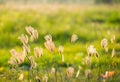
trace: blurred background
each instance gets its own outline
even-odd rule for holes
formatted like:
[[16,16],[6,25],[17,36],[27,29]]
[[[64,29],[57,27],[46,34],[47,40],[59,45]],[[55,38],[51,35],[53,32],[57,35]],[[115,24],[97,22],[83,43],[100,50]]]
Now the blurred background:
[[36,3],[56,3],[69,4],[102,4],[100,3],[104,4],[102,3],[107,4],[117,4],[115,3],[119,4],[120,2],[120,0],[0,0],[1,5],[2,4],[9,3],[24,3],[22,4],[33,3],[31,4]]

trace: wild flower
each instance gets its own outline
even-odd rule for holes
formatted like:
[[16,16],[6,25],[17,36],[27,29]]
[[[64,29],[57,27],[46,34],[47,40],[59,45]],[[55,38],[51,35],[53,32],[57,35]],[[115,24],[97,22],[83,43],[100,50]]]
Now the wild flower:
[[70,78],[73,76],[74,72],[74,68],[73,67],[69,67],[66,69],[67,73],[67,77]]
[[34,53],[36,58],[41,57],[43,54],[42,48],[36,47],[34,49]]
[[28,36],[23,34],[17,38],[22,42],[23,45],[27,45],[28,41]]
[[24,78],[24,74],[22,72],[19,76],[18,80],[21,81],[23,81]]
[[51,35],[47,35],[44,37],[46,41],[44,44],[46,48],[47,49],[52,52],[56,51],[55,50],[55,45],[53,41],[52,40],[52,36]]
[[108,51],[108,41],[105,37],[103,40],[102,38],[101,45],[105,50],[107,53]]
[[36,68],[37,64],[34,60],[34,57],[33,56],[29,56],[29,58],[31,65],[31,69],[32,69]]
[[71,43],[75,43],[78,38],[79,37],[75,34],[74,33],[71,37]]

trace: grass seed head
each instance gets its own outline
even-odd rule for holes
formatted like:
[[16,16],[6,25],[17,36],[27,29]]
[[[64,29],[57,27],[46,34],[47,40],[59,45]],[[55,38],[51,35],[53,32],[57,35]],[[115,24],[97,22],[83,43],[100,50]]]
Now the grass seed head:
[[36,82],[41,82],[40,78],[38,77],[40,76],[36,76],[35,78]]
[[53,41],[52,40],[52,36],[50,35],[46,35],[45,37],[46,43],[45,41],[44,45],[48,51],[49,50],[50,52],[54,52],[55,50],[55,45]]
[[77,41],[78,37],[76,34],[73,34],[71,37],[71,43],[75,43]]
[[87,70],[85,70],[85,77],[88,78],[91,73],[91,70],[89,69]]
[[108,44],[108,41],[105,37],[103,40],[102,38],[101,45],[104,49],[107,48]]
[[74,72],[74,68],[72,67],[68,67],[67,70],[67,77],[70,78],[73,76]]
[[23,50],[24,50],[26,54],[30,53],[31,49],[30,51],[30,46],[28,45],[23,45]]
[[37,64],[34,60],[34,58],[35,57],[31,56],[29,58],[31,65],[31,69],[32,69],[36,68]]
[[13,57],[10,57],[9,61],[7,62],[12,65],[17,65],[18,64],[17,60]]
[[42,48],[36,47],[34,49],[34,53],[36,58],[41,57],[43,54]]
[[42,81],[44,82],[48,82],[48,78],[47,75],[45,75],[42,77]]
[[30,35],[30,41],[32,42],[37,39],[38,39],[38,31],[33,28],[34,27],[28,26],[25,28],[26,32]]
[[34,28],[30,26],[27,26],[25,29],[27,33],[31,36],[33,34],[34,30]]
[[112,35],[111,40],[110,38],[111,43],[114,43],[115,39],[115,35]]
[[95,50],[93,45],[90,45],[87,49],[88,56],[90,57],[94,54]]
[[54,75],[55,75],[56,70],[53,66],[51,69],[51,74]]
[[63,46],[59,46],[58,48],[59,54],[62,54],[64,50],[64,47]]
[[85,59],[85,61],[86,65],[90,65],[91,63],[91,57],[89,56],[88,55]]
[[23,45],[27,45],[28,41],[28,36],[23,34],[17,38],[22,42]]

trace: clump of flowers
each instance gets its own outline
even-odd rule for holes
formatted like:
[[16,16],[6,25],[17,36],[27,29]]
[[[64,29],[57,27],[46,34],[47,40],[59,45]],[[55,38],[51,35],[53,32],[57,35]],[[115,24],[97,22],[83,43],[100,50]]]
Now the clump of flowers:
[[24,52],[22,53],[17,52],[15,49],[11,49],[10,52],[12,56],[11,57],[9,61],[8,62],[13,65],[17,65],[23,63],[26,55],[25,54]]
[[[29,37],[25,34],[23,34],[18,37],[18,38],[22,44],[22,51],[18,52],[14,49],[12,49],[10,50],[11,56],[8,62],[10,62],[8,63],[14,66],[17,66],[24,63],[25,59],[27,59],[31,66],[30,69],[33,69],[37,67],[37,64],[34,59],[34,55],[33,57],[30,53],[31,51],[29,43],[28,45],[29,41]],[[27,33],[29,34],[30,38],[31,41],[35,41],[33,40],[38,39],[38,34],[37,30],[33,28],[30,26],[25,28]],[[41,47],[40,49],[37,47],[34,48],[34,53],[36,57],[40,57],[43,53]],[[24,77],[23,72],[22,75],[21,73],[18,79],[18,80],[22,81],[23,77]]]
[[[42,76],[41,81],[40,79],[39,75],[38,72],[39,74],[37,67],[39,66],[38,62],[37,64],[34,57],[39,58],[42,56],[43,56],[43,50],[40,46],[39,48],[38,46],[33,48],[34,55],[31,54],[31,50],[32,51],[29,44],[29,41],[33,42],[34,40],[38,39],[38,31],[30,26],[29,26],[25,28],[26,32],[27,32],[28,36],[25,34],[23,34],[20,36],[18,38],[22,44],[22,51],[20,52],[16,51],[18,50],[12,49],[10,50],[11,56],[8,62],[10,62],[8,63],[14,66],[17,66],[23,63],[24,63],[25,59],[27,59],[30,65],[29,70],[30,68],[30,72],[31,70],[33,74],[34,73],[33,70],[34,69],[36,68],[37,73],[34,75],[32,75],[36,77],[34,79],[39,82],[42,81],[43,82],[48,82],[48,78],[50,77],[48,71]],[[87,47],[87,55],[85,59],[85,62],[86,64],[91,66],[92,55],[93,57],[94,55],[97,59],[99,56],[99,55],[95,47],[93,46],[95,45],[91,45]],[[49,34],[44,37],[45,40],[44,45],[47,50],[51,52],[55,52],[55,45],[52,39],[52,36]],[[75,72],[75,69],[72,67],[68,67],[65,72],[68,79],[72,78]],[[50,75],[55,75],[55,79],[57,82],[57,74],[58,76],[57,72],[61,70],[59,68],[58,70],[55,66],[53,67],[52,67],[50,71]],[[101,42],[101,46],[105,49],[106,53],[108,50],[108,40],[104,38]],[[114,75],[114,71],[106,71],[106,73],[101,76],[106,79],[107,78],[113,77]],[[66,62],[64,60],[64,56],[63,51],[64,53],[64,47],[60,45],[58,48],[58,51],[62,58],[62,62]],[[90,73],[91,75],[91,70],[92,67],[89,68],[91,69],[86,70],[85,69],[84,75],[85,73],[85,77],[89,79]],[[71,43],[75,43],[78,38],[79,37],[75,34],[73,34],[71,38]],[[76,76],[74,77],[78,78],[82,69],[81,65],[80,67],[79,65],[78,70],[76,73]],[[22,72],[19,76],[18,80],[21,81],[23,81],[24,77],[24,75]],[[113,47],[112,53],[112,57],[114,57],[115,53],[115,51]],[[115,36],[113,36],[111,40],[112,44],[114,42],[115,38]],[[64,73],[61,73],[61,79],[63,79],[62,74]],[[65,64],[67,63],[62,63],[62,65]],[[29,81],[32,82],[32,80]]]

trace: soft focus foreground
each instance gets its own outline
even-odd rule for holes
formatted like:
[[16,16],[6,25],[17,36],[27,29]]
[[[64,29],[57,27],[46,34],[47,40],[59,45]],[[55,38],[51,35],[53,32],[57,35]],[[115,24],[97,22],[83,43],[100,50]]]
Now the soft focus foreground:
[[120,40],[120,7],[115,5],[111,6],[102,6],[104,5],[96,6],[91,6],[85,5],[87,6],[71,5],[66,6],[64,5],[46,5],[48,4],[42,5],[19,5],[13,6],[7,5],[1,5],[0,8],[0,66],[0,81],[3,82],[23,81],[28,82],[38,82],[42,81],[43,82],[105,82],[119,82],[120,80]]

